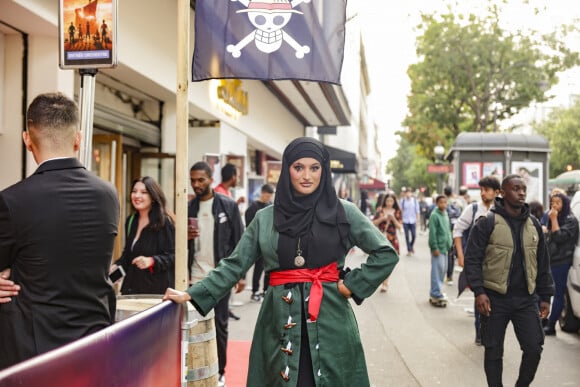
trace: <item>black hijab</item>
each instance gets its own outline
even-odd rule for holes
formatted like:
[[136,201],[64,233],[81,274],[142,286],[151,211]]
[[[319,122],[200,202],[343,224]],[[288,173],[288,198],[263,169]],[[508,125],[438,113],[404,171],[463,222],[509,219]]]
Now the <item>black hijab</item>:
[[[295,269],[294,258],[297,254],[299,237],[302,254],[306,261],[304,268],[315,268],[323,266],[335,261],[346,253],[346,239],[348,235],[349,226],[343,206],[339,201],[332,183],[329,153],[322,143],[312,138],[306,137],[301,137],[292,141],[286,148],[283,155],[281,172],[277,187],[274,205],[274,227],[279,232],[278,255],[281,269]],[[305,196],[297,196],[291,183],[290,174],[290,167],[296,160],[307,157],[313,158],[320,162],[322,169],[321,181],[318,187],[312,194]]]

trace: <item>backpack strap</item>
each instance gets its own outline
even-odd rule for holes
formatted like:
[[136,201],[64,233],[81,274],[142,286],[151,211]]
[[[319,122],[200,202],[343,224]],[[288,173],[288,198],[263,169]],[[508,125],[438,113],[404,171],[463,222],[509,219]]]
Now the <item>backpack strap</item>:
[[132,214],[128,221],[126,233],[126,238],[130,233],[130,232],[135,216],[135,214]]
[[474,203],[472,207],[473,211],[472,213],[472,217],[470,227],[472,227],[474,223],[476,212],[477,214],[478,208],[478,204],[476,203]]

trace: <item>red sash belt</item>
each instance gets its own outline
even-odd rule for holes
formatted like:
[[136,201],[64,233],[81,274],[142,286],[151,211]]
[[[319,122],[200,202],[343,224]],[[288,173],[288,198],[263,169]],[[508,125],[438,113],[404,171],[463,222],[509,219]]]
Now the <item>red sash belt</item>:
[[311,282],[312,284],[308,304],[308,311],[311,321],[316,321],[318,316],[323,295],[322,282],[337,282],[339,278],[339,272],[336,261],[326,266],[314,269],[297,269],[281,271],[271,272],[269,284],[272,286],[283,285],[289,283],[302,283]]

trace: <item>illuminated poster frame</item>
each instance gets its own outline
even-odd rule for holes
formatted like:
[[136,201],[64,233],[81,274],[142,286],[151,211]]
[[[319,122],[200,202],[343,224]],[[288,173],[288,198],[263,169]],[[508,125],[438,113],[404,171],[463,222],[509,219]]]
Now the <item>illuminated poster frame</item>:
[[114,68],[117,64],[117,32],[118,28],[117,17],[117,0],[59,0],[59,65],[61,69],[102,68]]
[[238,155],[231,155],[227,154],[229,155],[225,155],[225,161],[224,165],[227,163],[233,164],[237,170],[237,177],[238,175],[236,187],[240,188],[244,188],[245,165],[245,157]]

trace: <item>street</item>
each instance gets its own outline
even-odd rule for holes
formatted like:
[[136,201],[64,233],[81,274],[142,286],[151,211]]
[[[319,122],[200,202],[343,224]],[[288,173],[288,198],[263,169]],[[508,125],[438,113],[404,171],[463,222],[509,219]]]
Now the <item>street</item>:
[[[474,345],[473,315],[468,312],[473,309],[473,294],[467,289],[458,299],[456,281],[459,272],[454,273],[455,285],[443,285],[449,299],[449,305],[445,308],[437,308],[430,305],[428,301],[430,274],[430,257],[427,242],[427,233],[418,233],[414,256],[406,256],[406,251],[402,251],[400,261],[390,278],[388,293],[377,292],[360,305],[352,304],[359,324],[371,385],[379,387],[386,386],[486,386],[483,364],[484,348]],[[546,338],[542,359],[532,386],[580,386],[580,335],[562,332],[557,327],[557,336]],[[230,341],[250,342],[259,304],[250,301],[251,290],[247,290],[234,296],[232,309],[241,319],[237,321],[230,320]],[[506,336],[504,356],[504,385],[513,386],[517,378],[521,352],[510,323]],[[355,267],[365,260],[364,252],[356,251],[347,258],[347,266]],[[229,357],[228,364],[241,360],[234,355]],[[251,289],[251,270],[247,276],[247,287]],[[237,387],[245,384],[233,384],[228,381],[228,387]],[[405,245],[404,237],[400,234],[401,247]]]

